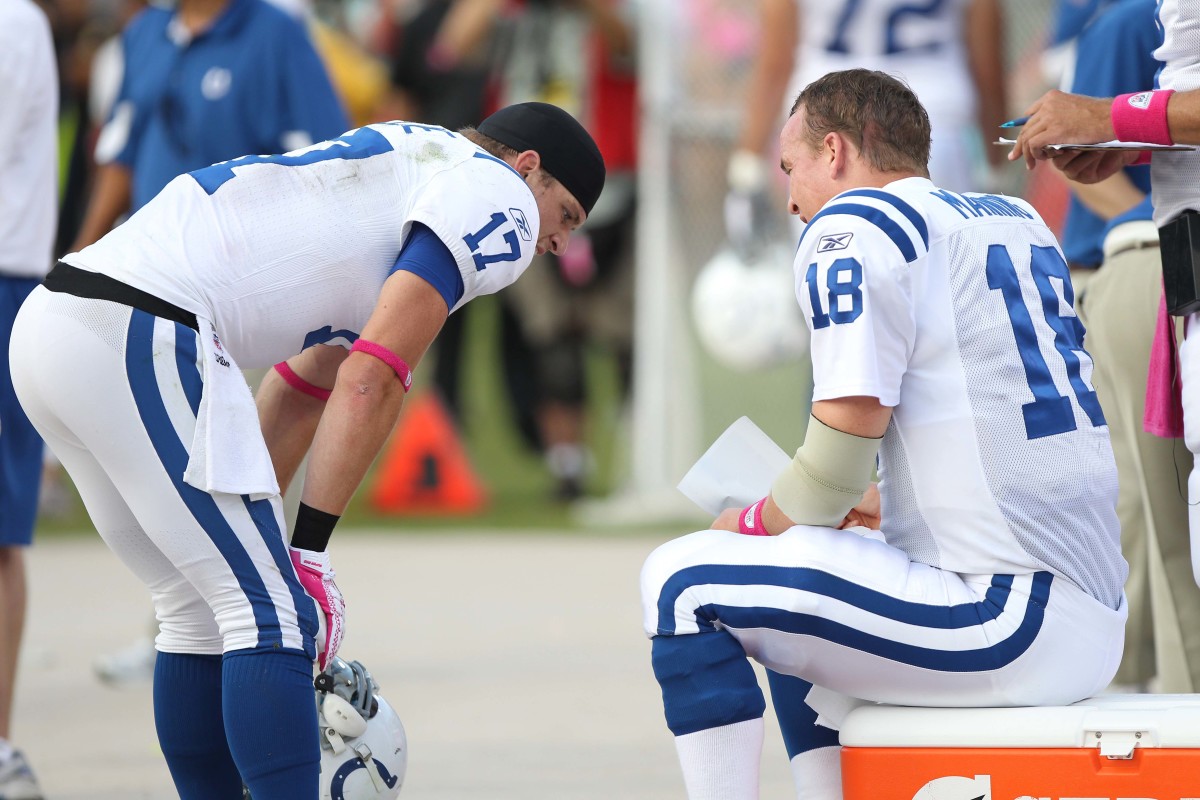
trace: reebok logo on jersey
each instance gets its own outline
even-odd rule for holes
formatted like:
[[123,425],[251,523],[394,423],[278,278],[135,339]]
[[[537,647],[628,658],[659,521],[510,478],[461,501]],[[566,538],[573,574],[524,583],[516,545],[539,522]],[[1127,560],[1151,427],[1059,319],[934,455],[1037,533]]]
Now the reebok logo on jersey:
[[833,251],[846,249],[853,237],[853,233],[848,232],[837,234],[822,236],[818,242],[817,253],[824,253]]
[[525,241],[531,241],[532,237],[531,230],[525,216],[521,210],[514,208],[510,208],[509,212],[516,225],[520,237]]
[[1140,110],[1144,110],[1148,108],[1152,98],[1152,92],[1143,92],[1131,96],[1128,101],[1129,105]]

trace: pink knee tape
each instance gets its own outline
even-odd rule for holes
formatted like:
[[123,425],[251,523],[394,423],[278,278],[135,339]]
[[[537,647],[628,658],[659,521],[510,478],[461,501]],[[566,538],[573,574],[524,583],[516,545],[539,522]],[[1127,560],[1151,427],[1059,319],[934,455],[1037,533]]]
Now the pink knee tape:
[[289,386],[296,390],[322,401],[327,401],[331,395],[331,391],[314,385],[305,380],[295,373],[285,361],[277,363],[274,368]]
[[404,360],[387,348],[379,344],[358,338],[351,348],[351,352],[361,352],[379,359],[392,368],[402,383],[404,391],[407,393],[411,387],[412,381],[412,374],[410,368]]

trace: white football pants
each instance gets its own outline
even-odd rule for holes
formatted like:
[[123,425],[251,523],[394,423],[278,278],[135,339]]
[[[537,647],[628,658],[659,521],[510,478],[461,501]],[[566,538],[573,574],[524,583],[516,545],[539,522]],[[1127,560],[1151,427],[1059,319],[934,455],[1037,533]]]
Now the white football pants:
[[912,706],[1008,706],[1069,704],[1103,690],[1116,672],[1122,652],[1126,607],[1111,610],[1065,579],[1045,572],[1012,576],[961,575],[910,561],[906,553],[881,541],[877,532],[798,526],[776,537],[754,537],[722,531],[703,531],[666,543],[649,556],[642,573],[644,626],[647,636],[703,635],[704,630],[723,629],[734,635],[749,656],[771,669],[854,698]]
[[317,630],[316,606],[299,585],[288,555],[279,496],[255,502],[244,496],[203,492],[183,482],[203,387],[197,361],[197,333],[188,327],[116,303],[80,298],[38,287],[19,312],[12,335],[11,362],[16,392],[30,419],[71,476],[96,527],[110,548],[151,590],[160,628],[155,647],[169,653],[213,654],[255,648],[289,648],[314,654],[313,638]]

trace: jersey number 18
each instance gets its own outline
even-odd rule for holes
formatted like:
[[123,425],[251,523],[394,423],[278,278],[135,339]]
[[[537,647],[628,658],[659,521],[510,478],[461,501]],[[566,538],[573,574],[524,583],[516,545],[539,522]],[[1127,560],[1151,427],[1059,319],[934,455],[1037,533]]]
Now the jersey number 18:
[[[1001,293],[1007,310],[1028,384],[1035,399],[1022,407],[1027,437],[1030,440],[1076,430],[1075,415],[1070,398],[1059,393],[1048,365],[1040,349],[1033,319],[1023,297],[1017,271],[1007,247],[992,244],[988,249],[986,271],[988,287]],[[1055,247],[1031,246],[1030,268],[1041,303],[1041,310],[1046,322],[1054,332],[1054,347],[1065,362],[1068,377],[1074,396],[1093,426],[1105,425],[1105,421],[1097,396],[1082,377],[1080,353],[1086,354],[1082,346],[1084,328],[1076,316],[1063,317],[1060,313],[1060,297],[1051,281],[1052,277],[1061,280],[1064,303],[1073,304],[1069,268]]]

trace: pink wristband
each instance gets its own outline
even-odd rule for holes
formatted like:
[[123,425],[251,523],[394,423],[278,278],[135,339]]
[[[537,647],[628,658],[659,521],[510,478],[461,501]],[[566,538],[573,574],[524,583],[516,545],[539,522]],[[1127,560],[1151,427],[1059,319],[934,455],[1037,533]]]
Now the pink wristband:
[[412,381],[412,373],[406,362],[388,348],[373,342],[358,338],[351,347],[351,352],[357,351],[378,358],[392,368],[402,383],[403,389],[407,393],[411,387]]
[[1169,99],[1175,90],[1169,89],[1118,95],[1111,104],[1110,117],[1117,139],[1126,142],[1140,142],[1169,145],[1174,143],[1169,130],[1167,111]]
[[274,368],[281,376],[287,384],[298,391],[322,401],[327,401],[331,395],[331,391],[311,384],[296,374],[285,361],[276,364]]
[[762,510],[767,498],[765,497],[744,509],[739,517],[739,532],[744,535],[759,536],[770,536],[762,520]]

